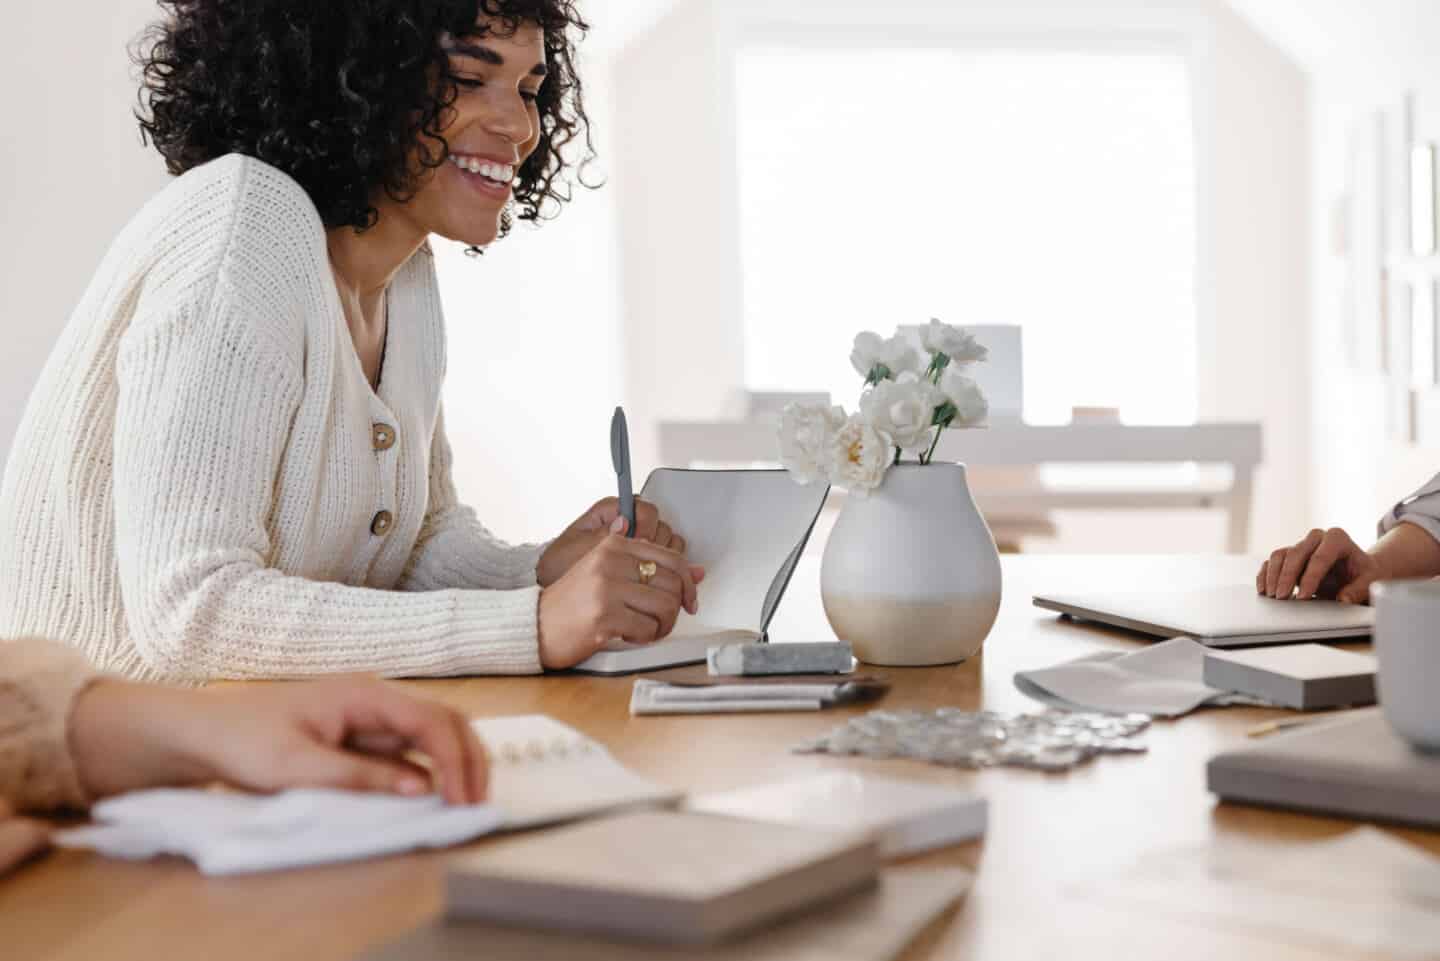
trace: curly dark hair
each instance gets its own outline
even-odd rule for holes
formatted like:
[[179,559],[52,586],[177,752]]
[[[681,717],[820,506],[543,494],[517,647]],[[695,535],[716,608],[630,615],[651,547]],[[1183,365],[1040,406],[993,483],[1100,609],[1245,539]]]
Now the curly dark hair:
[[[412,198],[420,178],[445,161],[449,147],[442,135],[458,91],[441,35],[474,35],[481,15],[492,18],[490,33],[513,32],[523,21],[544,29],[548,74],[537,96],[541,138],[517,173],[513,191],[517,217],[534,222],[552,217],[571,196],[569,172],[595,157],[575,62],[575,43],[590,28],[569,0],[161,0],[169,15],[144,34],[133,52],[141,77],[139,120],[143,139],[154,144],[175,176],[232,151],[255,157],[289,174],[306,190],[327,227],[369,228],[379,218],[370,198],[380,188],[399,203]],[[575,141],[584,148],[579,159],[566,156]],[[508,211],[501,223],[502,236],[511,227]]]

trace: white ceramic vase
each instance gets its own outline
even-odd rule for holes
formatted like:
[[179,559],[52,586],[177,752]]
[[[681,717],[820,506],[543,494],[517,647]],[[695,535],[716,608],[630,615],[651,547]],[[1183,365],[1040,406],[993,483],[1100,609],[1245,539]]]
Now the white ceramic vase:
[[874,665],[919,666],[959,662],[977,654],[995,621],[1001,598],[1001,569],[994,539],[970,494],[963,464],[900,464],[889,469],[880,487],[864,497],[849,495],[826,545],[822,562],[822,596],[826,614],[837,637],[851,644],[858,659]]

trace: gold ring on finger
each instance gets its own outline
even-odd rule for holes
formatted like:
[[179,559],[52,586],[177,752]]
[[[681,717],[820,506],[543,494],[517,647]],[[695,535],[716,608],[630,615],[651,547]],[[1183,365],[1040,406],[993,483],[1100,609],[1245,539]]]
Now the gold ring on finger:
[[638,568],[639,582],[643,585],[648,585],[656,575],[658,570],[657,563],[652,560],[645,560],[638,563]]

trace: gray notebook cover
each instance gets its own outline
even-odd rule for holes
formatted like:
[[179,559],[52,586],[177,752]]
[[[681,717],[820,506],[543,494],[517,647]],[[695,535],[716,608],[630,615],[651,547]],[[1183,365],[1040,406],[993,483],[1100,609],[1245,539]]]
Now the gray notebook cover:
[[1234,651],[1207,651],[1203,662],[1203,680],[1206,685],[1220,690],[1250,695],[1277,705],[1305,710],[1368,705],[1375,702],[1375,676],[1378,665],[1372,655],[1344,651],[1321,644],[1299,644]]
[[967,892],[972,876],[964,869],[910,868],[882,870],[879,887],[831,903],[727,943],[709,946],[644,944],[585,935],[466,922],[432,923],[364,956],[365,961],[589,961],[871,961],[893,961],[924,930]]
[[1440,827],[1440,755],[1421,754],[1393,733],[1377,707],[1270,737],[1251,747],[1222,753],[1208,762],[1207,787],[1225,800],[1296,809],[1363,819]]

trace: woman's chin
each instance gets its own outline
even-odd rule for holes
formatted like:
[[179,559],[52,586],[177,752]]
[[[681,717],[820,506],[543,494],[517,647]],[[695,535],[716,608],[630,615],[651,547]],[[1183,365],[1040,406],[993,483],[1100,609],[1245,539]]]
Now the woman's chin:
[[467,246],[484,247],[492,243],[497,239],[499,231],[498,222],[487,230],[483,227],[478,228],[472,224],[460,229],[436,231],[444,238]]

